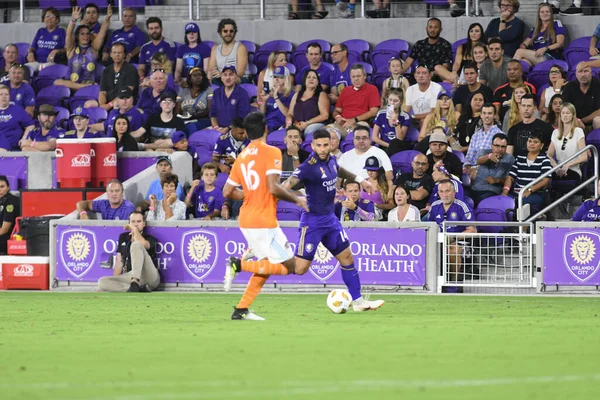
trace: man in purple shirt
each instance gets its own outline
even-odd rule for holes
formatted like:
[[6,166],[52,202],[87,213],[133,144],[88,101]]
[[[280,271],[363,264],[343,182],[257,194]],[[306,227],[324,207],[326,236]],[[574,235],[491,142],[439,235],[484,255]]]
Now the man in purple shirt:
[[129,121],[130,132],[133,132],[142,127],[145,121],[145,115],[142,110],[134,106],[133,92],[128,87],[120,91],[117,97],[116,102],[119,108],[111,110],[106,120],[103,122],[96,123],[90,126],[97,131],[104,131],[107,137],[112,137],[113,133],[113,125],[117,116],[122,115],[126,115]]
[[80,220],[89,220],[88,211],[92,211],[101,215],[103,220],[127,220],[131,212],[135,210],[135,206],[129,201],[124,199],[123,196],[124,189],[122,184],[118,179],[113,179],[108,184],[106,188],[107,195],[107,199],[97,200],[87,200],[79,201],[76,206],[77,212]]
[[[305,74],[310,70],[316,71],[320,79],[321,85],[324,91],[328,91],[331,78],[331,69],[326,65],[322,63],[322,49],[319,43],[315,42],[311,42],[308,46],[305,53],[309,64],[300,70],[298,74],[298,81],[301,82]],[[296,90],[300,91],[300,85],[297,85]]]
[[572,221],[593,222],[600,221],[600,198],[588,200],[581,204],[581,205],[572,217]]
[[125,7],[122,13],[122,19],[123,27],[114,31],[104,49],[102,57],[102,62],[110,62],[110,56],[109,52],[113,44],[117,42],[122,43],[125,47],[125,61],[128,62],[135,63],[138,61],[141,48],[147,41],[147,37],[146,33],[139,29],[136,23],[137,19],[137,15],[135,10],[129,7]]
[[39,107],[38,123],[24,134],[25,138],[19,142],[22,151],[54,151],[56,148],[56,139],[57,139],[65,134],[65,130],[56,125],[56,116],[58,113],[52,105],[44,104]]
[[219,137],[213,148],[213,162],[217,165],[220,172],[229,173],[231,168],[237,157],[250,143],[245,129],[243,125],[243,118],[235,117],[232,121],[229,133]]
[[34,125],[34,122],[27,112],[23,109],[17,106],[10,104],[10,100],[9,87],[0,84],[0,150],[10,151],[13,150],[19,150],[18,142],[22,138],[25,131],[30,127]]
[[351,85],[350,68],[348,57],[348,49],[346,45],[342,43],[334,45],[331,49],[331,58],[334,65],[334,70],[330,75],[330,80],[331,94],[329,95],[331,104],[336,104],[338,98],[344,88]]
[[178,102],[182,98],[178,98],[173,90],[167,88],[167,75],[162,71],[154,71],[150,77],[150,84],[151,86],[143,90],[140,95],[137,104],[137,108],[141,109],[147,117],[149,115],[156,115],[161,113],[160,102],[159,103],[160,97],[163,92],[173,94]]
[[35,103],[35,94],[30,85],[24,82],[24,71],[25,67],[16,63],[11,68],[9,73],[11,90],[10,95],[10,99],[12,103],[24,109],[32,118],[34,113]]
[[325,129],[319,129],[313,133],[312,147],[313,151],[310,157],[295,170],[290,178],[283,183],[284,187],[289,190],[300,182],[304,183],[309,211],[302,214],[300,222],[300,236],[296,245],[294,274],[301,275],[307,272],[319,246],[323,245],[339,261],[343,280],[352,296],[354,311],[364,311],[377,309],[385,303],[381,300],[371,301],[363,299],[361,295],[361,286],[357,270],[355,269],[348,236],[334,212],[334,200],[336,193],[336,184],[338,177],[358,182],[368,193],[373,189],[368,181],[354,175],[343,168],[339,167],[335,158],[330,156],[330,133]]
[[84,15],[81,24],[84,24],[88,26],[94,35],[96,35],[99,33],[101,25],[98,21],[100,12],[99,8],[96,4],[92,3],[87,3],[82,10]]
[[347,181],[344,186],[344,195],[335,204],[335,211],[336,217],[340,219],[340,221],[371,221],[374,219],[375,215],[374,203],[369,200],[360,198],[360,184],[353,181]]
[[236,84],[236,70],[234,66],[229,65],[224,67],[221,74],[221,79],[224,86],[218,88],[214,91],[209,114],[213,129],[217,130],[224,134],[229,131],[229,127],[234,117],[244,118],[250,111],[250,100],[246,91]]
[[165,53],[172,64],[171,70],[174,70],[176,58],[176,46],[174,42],[163,37],[162,28],[162,22],[160,18],[156,17],[151,17],[146,20],[147,30],[151,40],[143,45],[140,50],[138,74],[141,81],[146,75],[151,66],[151,60],[153,55],[158,52],[162,52]]

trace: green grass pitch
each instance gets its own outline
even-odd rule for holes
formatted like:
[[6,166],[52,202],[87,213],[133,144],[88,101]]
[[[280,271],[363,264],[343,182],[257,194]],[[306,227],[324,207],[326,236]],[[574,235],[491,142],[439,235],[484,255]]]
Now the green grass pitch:
[[387,305],[375,312],[334,315],[325,306],[326,295],[261,294],[252,308],[268,320],[261,322],[228,320],[239,295],[172,293],[133,294],[0,292],[0,399],[92,399],[96,400],[197,399],[428,399],[509,399],[600,399],[600,299],[594,296],[574,298],[559,297],[383,296]]

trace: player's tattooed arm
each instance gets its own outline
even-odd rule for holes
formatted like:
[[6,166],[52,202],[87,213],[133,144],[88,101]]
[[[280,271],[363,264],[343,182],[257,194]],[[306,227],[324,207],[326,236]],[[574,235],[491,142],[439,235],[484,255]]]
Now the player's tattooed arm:
[[373,188],[372,187],[368,180],[363,179],[365,178],[360,177],[341,167],[338,170],[338,177],[341,178],[341,182],[338,178],[338,183],[341,187],[344,181],[353,181],[359,183],[362,189],[368,193],[371,193]]
[[285,180],[282,184],[282,185],[285,189],[290,190],[297,184],[300,182],[300,179],[296,177],[292,176],[291,176]]

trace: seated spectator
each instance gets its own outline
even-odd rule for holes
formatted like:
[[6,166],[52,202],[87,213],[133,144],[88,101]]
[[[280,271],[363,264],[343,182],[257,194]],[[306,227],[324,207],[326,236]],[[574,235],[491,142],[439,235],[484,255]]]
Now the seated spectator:
[[465,159],[464,167],[467,170],[472,167],[477,167],[478,158],[482,151],[491,149],[493,139],[498,134],[504,133],[494,122],[495,110],[493,103],[487,103],[483,105],[481,113],[481,125],[477,127],[471,139]]
[[141,91],[137,104],[137,108],[141,109],[145,115],[155,115],[161,113],[160,101],[160,97],[163,92],[168,93],[172,96],[176,95],[174,91],[167,88],[167,77],[164,71],[156,70],[150,75],[150,87]]
[[454,132],[452,136],[449,140],[453,149],[466,153],[476,129],[481,126],[481,113],[483,106],[485,103],[485,99],[482,93],[475,93],[471,95],[467,105],[463,110],[463,112],[459,119]]
[[489,87],[493,91],[495,92],[497,88],[509,82],[507,74],[507,68],[510,58],[505,56],[502,41],[498,38],[493,38],[488,41],[487,50],[488,48],[489,59],[485,60],[479,68],[479,82]]
[[571,219],[572,221],[591,222],[595,222],[600,221],[600,196],[599,198],[587,200],[581,204]]
[[442,22],[437,18],[430,18],[427,23],[426,30],[427,34],[427,38],[416,42],[412,48],[410,54],[406,59],[402,71],[403,76],[417,59],[420,65],[424,66],[431,71],[434,71],[437,76],[442,79],[450,74],[449,72],[452,61],[452,46],[448,41],[440,37],[442,30]]
[[[331,78],[331,70],[326,65],[322,63],[322,58],[323,56],[321,47],[318,42],[312,42],[308,44],[305,54],[308,62],[308,65],[304,67],[298,72],[298,76],[304,77],[306,73],[310,70],[316,71],[317,74],[321,83],[321,86],[326,93],[329,91],[329,85]],[[298,92],[300,89],[300,84],[295,88]]]
[[471,168],[471,174],[472,184],[469,193],[469,197],[471,197],[476,205],[483,199],[501,194],[503,185],[514,163],[514,157],[510,154],[506,152],[508,142],[505,134],[498,133],[493,136],[491,149],[482,149],[477,159],[477,168]]
[[428,168],[427,173],[431,175],[433,173],[434,165],[439,162],[442,162],[451,175],[462,176],[462,163],[458,157],[450,151],[448,151],[448,140],[445,134],[438,128],[430,135],[429,144],[430,153],[427,156],[429,168]]
[[548,109],[550,105],[550,101],[554,95],[562,93],[563,88],[567,83],[567,78],[566,73],[560,65],[554,64],[548,72],[548,84],[549,86],[542,91],[540,98],[539,110],[541,114],[542,118],[548,113]]
[[368,123],[376,116],[381,104],[379,94],[377,88],[373,85],[366,82],[366,73],[362,64],[356,64],[350,67],[350,76],[352,83],[352,87],[347,87],[343,90],[338,99],[333,114],[334,120],[344,138],[348,131],[355,129],[357,123],[363,121]]
[[186,81],[188,85],[180,91],[181,103],[180,117],[186,122],[186,131],[190,134],[211,126],[211,122],[209,116],[209,111],[213,96],[213,89],[208,79],[204,70],[196,67],[190,70]]
[[165,73],[166,77],[166,84],[167,88],[174,90],[175,84],[173,73],[172,64],[167,55],[167,54],[161,51],[157,51],[151,58],[150,63],[150,68],[147,72],[148,75],[139,81],[139,88],[143,89],[147,88],[151,86],[151,81],[150,76],[152,72],[157,71],[161,71]]
[[352,181],[346,181],[344,187],[344,195],[340,198],[335,198],[336,202],[334,208],[335,215],[342,221],[373,221],[375,218],[374,203],[369,200],[360,198],[361,188],[359,183]]
[[[560,117],[560,110],[562,106],[563,102],[562,98],[562,94],[555,94],[551,99],[549,105],[548,112],[542,116],[542,120],[550,124],[555,129],[557,130]],[[580,122],[580,120],[577,121]]]
[[493,92],[489,87],[478,82],[478,70],[476,64],[473,62],[468,62],[464,64],[463,72],[466,84],[456,88],[452,97],[456,110],[460,113],[470,98],[474,93],[482,93],[486,102],[493,102]]
[[381,105],[383,105],[388,97],[389,93],[392,89],[401,89],[403,93],[407,90],[410,85],[408,78],[404,77],[401,73],[403,64],[403,60],[397,57],[392,57],[388,62],[388,69],[391,74],[390,77],[385,79],[382,85]]
[[0,115],[3,115],[0,119],[0,152],[5,151],[19,151],[19,141],[23,136],[25,131],[33,128],[34,122],[29,114],[22,108],[16,105],[10,104],[10,89],[6,86],[0,84]]
[[85,25],[90,29],[92,36],[96,35],[101,31],[101,26],[99,22],[98,23],[100,11],[97,5],[93,3],[88,3],[82,8],[83,18],[81,21],[80,25]]
[[309,157],[310,153],[309,153],[301,148],[302,141],[302,136],[300,131],[297,127],[291,126],[286,129],[286,134],[284,141],[286,148],[281,150],[282,154],[282,173],[291,173],[302,163]]
[[283,51],[272,51],[267,61],[267,66],[264,70],[259,73],[257,80],[257,89],[258,93],[264,92],[265,81],[267,84],[269,89],[273,87],[273,73],[276,68],[279,67],[287,66],[287,54]]
[[185,205],[189,208],[193,208],[193,214],[195,219],[211,220],[221,217],[224,219],[229,219],[229,204],[225,199],[220,188],[215,187],[215,182],[218,175],[218,171],[217,166],[213,163],[205,163],[201,169],[201,180],[194,180],[190,189],[185,199]]
[[563,59],[563,49],[566,32],[560,20],[555,20],[552,8],[549,3],[543,3],[538,6],[538,16],[536,24],[531,30],[528,36],[516,51],[513,59],[526,61],[529,65],[536,65],[547,60]]
[[10,69],[9,75],[10,91],[10,99],[13,104],[22,108],[32,117],[34,116],[35,100],[35,95],[34,91],[30,85],[24,81],[24,71],[29,68],[19,64],[14,64]]
[[213,96],[210,108],[210,114],[212,128],[224,134],[228,132],[231,122],[234,117],[244,118],[250,111],[250,100],[246,91],[236,84],[236,71],[234,66],[226,66],[220,75],[223,85],[215,90]]
[[578,63],[576,70],[576,74],[577,80],[567,83],[563,90],[563,101],[572,103],[575,107],[579,116],[587,129],[591,128],[596,129],[600,129],[600,80],[592,76],[591,68],[585,63]]
[[181,131],[176,131],[173,135],[171,139],[173,143],[172,148],[165,150],[170,153],[177,151],[181,151],[188,152],[193,159],[195,153],[192,153],[192,149],[190,149],[188,139],[186,133]]
[[263,86],[263,88],[271,90],[259,92],[258,96],[260,100],[259,102],[260,110],[265,116],[267,123],[267,127],[270,132],[280,129],[286,125],[286,117],[289,112],[289,107],[295,93],[292,90],[292,83],[290,77],[289,70],[285,67],[277,67],[274,72],[273,77],[273,86]]
[[160,105],[162,112],[158,115],[150,115],[145,122],[144,126],[132,133],[132,137],[139,138],[145,135],[143,142],[145,141],[144,148],[154,150],[167,147],[172,147],[173,143],[171,139],[172,134],[177,131],[185,131],[185,124],[183,120],[174,114],[176,98],[173,92],[165,92],[160,94]]
[[131,136],[130,123],[129,118],[125,115],[118,115],[114,120],[112,131],[112,135],[116,140],[116,147],[118,152],[129,151],[138,151],[138,144],[136,140]]
[[41,28],[37,31],[27,55],[27,66],[31,67],[35,72],[39,71],[41,67],[55,63],[57,57],[64,55],[66,53],[65,48],[66,32],[63,28],[59,27],[60,19],[60,12],[54,7],[50,7],[42,11],[42,20],[46,27]]
[[420,212],[418,208],[411,204],[411,190],[403,186],[397,186],[394,188],[393,197],[394,203],[396,207],[389,211],[387,219],[388,222],[403,222],[420,221]]
[[[494,93],[494,102],[500,121],[503,121],[505,114],[508,109],[514,88],[524,84],[530,88],[531,93],[536,94],[536,89],[531,83],[523,81],[522,64],[518,61],[512,60],[508,62],[507,69],[507,75],[509,82],[503,85],[498,87]],[[512,0],[505,0],[510,1]]]
[[175,73],[175,83],[179,85],[184,85],[187,77],[192,69],[197,68],[204,70],[207,70],[208,66],[208,59],[203,59],[200,50],[199,45],[201,42],[200,29],[196,23],[190,22],[185,27],[185,35],[184,40],[185,44],[180,46],[177,50]]
[[250,143],[245,129],[243,123],[243,118],[239,117],[234,117],[232,121],[227,133],[226,133],[219,137],[213,148],[213,163],[217,164],[220,172],[229,173],[231,168],[237,157]]
[[[570,103],[563,103],[560,113],[560,118],[558,128],[553,131],[551,141],[547,153],[550,162],[553,168],[570,158],[576,153],[586,146],[584,130],[577,126],[577,117],[575,107]],[[568,162],[553,173],[553,180],[571,180],[580,181],[582,177],[581,165],[587,161],[587,154],[585,152],[578,157]]]
[[[473,63],[476,65],[478,73],[477,74],[477,81],[481,83],[480,78],[482,65],[489,59],[487,47],[484,43],[477,43],[473,46],[472,53]],[[466,84],[466,80],[464,74],[464,66],[458,81],[460,86]]]
[[125,89],[129,89],[132,95],[138,86],[138,77],[136,68],[126,61],[126,48],[124,42],[115,42],[111,47],[110,54],[110,58],[114,62],[103,70],[100,82],[100,89],[98,101],[99,106],[110,112],[113,108],[117,98]]
[[428,140],[427,137],[435,127],[439,127],[443,129],[446,136],[450,136],[455,130],[461,113],[455,110],[454,103],[449,93],[442,89],[438,94],[435,106],[432,112],[427,115],[423,122],[421,130],[418,138],[419,142]]
[[[451,180],[444,180],[439,182],[439,191],[440,199],[431,205],[431,210],[429,214],[429,221],[437,223],[440,230],[442,230],[444,221],[448,222],[459,221],[474,221],[474,217],[473,212],[468,205],[464,202],[455,198],[455,190]],[[459,281],[459,275],[462,269],[462,260],[463,248],[459,243],[460,237],[451,237],[447,251],[449,256],[447,267],[450,273],[448,277],[449,281],[455,282]],[[454,225],[446,225],[446,232],[451,233],[477,233],[476,226]]]
[[82,200],[77,203],[76,208],[80,220],[89,220],[88,211],[94,212],[100,215],[103,220],[126,220],[135,209],[134,205],[124,198],[124,189],[122,184],[118,179],[114,179],[109,181],[106,188],[107,199],[95,200]]
[[89,125],[89,115],[86,109],[80,106],[76,108],[70,117],[72,118],[75,129],[67,131],[63,137],[59,136],[60,139],[89,139],[100,138],[104,137],[104,135],[93,130]]
[[488,39],[493,38],[499,38],[502,42],[505,54],[509,57],[513,57],[520,45],[524,34],[525,25],[522,20],[515,16],[519,9],[520,5],[519,0],[498,0],[498,6],[501,12],[501,16],[490,21],[485,31],[485,35]]
[[174,174],[170,174],[161,179],[163,198],[162,200],[157,200],[155,195],[150,195],[149,200],[149,209],[147,213],[147,220],[165,221],[182,220],[186,220],[186,206],[184,202],[178,199],[176,191],[179,184],[178,176]]
[[[527,142],[527,154],[517,154],[516,159],[504,183],[502,195],[509,195],[516,199],[521,191],[529,184],[541,177],[544,173],[549,172],[552,168],[550,160],[542,150],[544,145],[543,138],[539,131],[532,131],[528,137]],[[523,194],[523,204],[530,204],[532,216],[548,204],[548,189],[550,185],[550,178],[546,177],[533,186],[528,188]]]
[[455,85],[459,84],[459,78],[467,62],[474,62],[472,52],[475,44],[480,43],[485,43],[485,37],[483,28],[480,23],[472,23],[469,27],[466,42],[458,46],[452,66],[451,72],[440,68],[441,75],[438,73],[443,80]]
[[37,119],[38,123],[27,130],[20,142],[21,151],[54,151],[56,148],[56,140],[62,135],[64,136],[65,131],[56,125],[56,117],[58,113],[52,105],[44,104],[40,106]]
[[124,229],[129,232],[121,233],[117,241],[118,246],[113,276],[106,276],[99,279],[98,284],[98,290],[112,292],[148,292],[156,289],[160,283],[160,276],[156,259],[156,250],[157,240],[145,230],[146,225],[143,213],[136,211],[132,211],[128,218],[128,223]]
[[93,124],[89,127],[99,132],[105,132],[106,137],[112,137],[114,122],[118,116],[125,116],[129,121],[129,132],[131,133],[136,131],[141,128],[146,117],[141,109],[134,107],[134,99],[132,90],[126,87],[117,94],[115,101],[117,107],[109,112],[107,119],[104,121]]
[[432,176],[434,182],[434,186],[431,194],[426,208],[430,208],[429,206],[436,202],[436,201],[440,199],[439,190],[439,183],[445,181],[449,180],[452,184],[454,188],[455,198],[459,200],[464,201],[465,195],[463,185],[459,177],[451,174],[445,167],[442,162],[437,162],[434,166]]
[[234,83],[247,83],[250,72],[248,66],[248,51],[244,44],[235,40],[237,32],[237,23],[232,19],[227,18],[221,20],[218,25],[217,31],[221,37],[223,43],[214,45],[212,49],[208,65],[207,75],[211,79],[213,84],[220,85],[225,85],[221,75],[226,69],[234,72]]
[[[531,94],[530,89],[527,85],[522,84],[513,89],[513,93],[511,97],[510,105],[509,105],[502,124],[502,131],[507,132],[516,124],[522,121],[521,116],[521,112],[520,107],[522,98],[527,94]],[[535,118],[539,118],[539,113],[535,109],[534,114]]]
[[148,71],[152,71],[151,65],[151,61],[155,53],[165,53],[171,65],[168,71],[172,71],[176,60],[176,46],[174,42],[168,39],[164,38],[163,33],[162,20],[157,17],[151,17],[146,20],[146,26],[148,34],[151,40],[144,44],[140,50],[138,70],[138,74],[140,81],[148,75]]
[[339,159],[343,153],[339,148],[341,139],[341,135],[339,131],[337,130],[333,124],[326,126],[327,131],[330,132],[331,137],[330,146],[330,154],[336,157],[339,161]]
[[[125,7],[122,12],[121,16],[122,28],[117,29],[113,32],[106,45],[102,57],[102,61],[106,63],[112,56],[109,57],[109,49],[112,53],[113,44],[118,43],[122,43],[124,47],[124,60],[128,63],[137,63],[139,59],[139,55],[141,48],[147,41],[147,35],[137,25],[137,13],[132,7]],[[137,76],[137,69],[136,71],[136,78]]]
[[437,100],[438,95],[443,89],[439,84],[431,81],[432,74],[428,66],[424,65],[417,65],[414,76],[417,83],[409,87],[406,92],[406,112],[411,114],[411,118],[415,126],[420,127],[422,122],[433,109]]
[[404,187],[408,190],[412,205],[421,210],[425,209],[429,198],[433,190],[434,184],[433,178],[426,172],[428,169],[428,160],[426,156],[422,154],[417,154],[412,161],[412,172],[409,172],[397,175],[394,181],[394,185],[397,187]]
[[[312,19],[323,19],[330,13],[325,10],[321,0],[315,0],[316,6],[317,4],[317,9],[316,13],[312,15]],[[290,0],[290,7],[291,9],[287,19],[289,20],[299,19],[298,10],[298,0]]]
[[67,87],[73,90],[77,90],[90,85],[95,84],[97,62],[110,22],[112,15],[112,10],[110,4],[107,9],[107,14],[99,32],[92,40],[92,31],[88,25],[82,24],[75,29],[75,22],[81,18],[81,12],[79,7],[74,7],[70,21],[67,29],[66,44],[65,43],[68,62],[68,75],[69,79],[58,79],[54,81],[54,85]]
[[360,198],[364,200],[368,200],[375,205],[375,216],[374,220],[378,221],[387,217],[387,213],[394,207],[393,198],[393,186],[390,181],[386,178],[386,173],[376,156],[371,156],[366,159],[364,168],[367,172],[367,176],[366,180],[370,183],[372,190],[370,194],[364,191],[360,191]]
[[10,238],[17,217],[20,216],[20,199],[10,193],[10,185],[8,179],[5,175],[0,175],[0,255],[7,255],[7,242]]
[[395,154],[406,149],[404,140],[410,124],[410,117],[407,113],[403,111],[404,105],[404,90],[391,88],[388,92],[387,97],[376,117],[374,122],[371,139],[376,144],[381,148],[385,150],[390,157]]
[[355,147],[352,149],[342,154],[338,161],[339,166],[354,174],[360,178],[366,179],[368,176],[363,167],[367,159],[372,156],[375,156],[384,170],[386,175],[386,179],[391,187],[394,178],[392,165],[389,156],[383,150],[371,145],[370,134],[369,127],[362,124],[357,124],[354,130],[353,139]]
[[535,101],[535,96],[532,94],[527,94],[522,97],[520,108],[522,121],[510,128],[508,132],[508,145],[507,152],[516,156],[521,155],[525,155],[530,152],[528,138],[534,133],[536,133],[536,137],[540,137],[543,147],[549,146],[551,139],[553,130],[551,125],[535,117],[534,112],[537,111]]
[[[158,179],[153,180],[150,184],[145,198],[146,201],[149,201],[150,195],[154,195],[157,200],[162,200],[164,197],[162,189],[161,181],[168,175],[173,174],[173,167],[171,157],[163,155],[157,157],[156,168],[158,176]],[[180,200],[184,198],[184,192],[181,183],[178,183],[176,191],[177,196]]]
[[351,85],[350,72],[348,56],[348,49],[346,45],[342,43],[338,43],[333,45],[330,52],[331,61],[334,66],[334,70],[331,74],[331,79],[330,83],[331,93],[329,97],[331,104],[336,104],[340,94],[344,88]]
[[[0,84],[8,85],[10,69],[14,64],[18,64],[18,48],[14,43],[10,43],[5,46],[2,54],[2,58],[0,58]],[[24,76],[23,81],[29,83],[31,79],[30,74],[30,70],[28,66],[23,69]]]
[[290,103],[286,120],[286,127],[293,125],[297,127],[305,136],[310,134],[323,127],[326,122],[329,118],[330,103],[327,95],[323,90],[317,73],[311,70],[306,73],[303,78],[300,90],[294,94]]

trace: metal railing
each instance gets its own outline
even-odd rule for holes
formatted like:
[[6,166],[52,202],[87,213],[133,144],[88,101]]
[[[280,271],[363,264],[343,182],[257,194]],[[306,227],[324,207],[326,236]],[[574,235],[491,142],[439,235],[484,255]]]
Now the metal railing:
[[527,190],[547,177],[551,177],[551,174],[558,169],[572,160],[577,158],[588,151],[592,151],[594,166],[594,172],[593,176],[589,178],[570,191],[565,195],[550,204],[534,215],[527,217],[523,217],[521,213],[517,213],[518,219],[522,222],[531,222],[571,197],[586,186],[593,182],[594,182],[595,199],[598,197],[598,180],[599,168],[598,151],[596,147],[592,145],[588,145],[583,148],[550,170],[531,182],[521,189],[518,195],[518,208],[519,210],[523,208],[523,195]]

